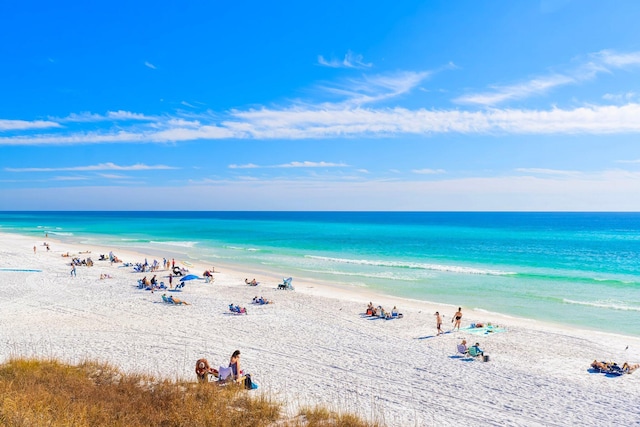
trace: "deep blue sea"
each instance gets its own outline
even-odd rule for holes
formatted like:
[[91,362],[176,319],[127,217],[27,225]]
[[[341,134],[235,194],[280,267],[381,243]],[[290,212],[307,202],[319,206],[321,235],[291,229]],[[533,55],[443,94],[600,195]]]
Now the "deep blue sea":
[[68,241],[150,250],[209,263],[235,264],[250,271],[263,270],[286,276],[311,278],[356,289],[369,289],[393,295],[568,325],[635,336],[640,336],[640,213],[606,213],[364,212],[0,212],[0,231],[32,235],[40,242],[45,234]]

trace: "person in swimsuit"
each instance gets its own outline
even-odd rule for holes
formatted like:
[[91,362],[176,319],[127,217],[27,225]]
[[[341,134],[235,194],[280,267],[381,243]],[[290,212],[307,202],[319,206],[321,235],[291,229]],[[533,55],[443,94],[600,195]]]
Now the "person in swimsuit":
[[242,375],[242,371],[240,365],[240,352],[239,350],[235,350],[232,355],[230,359],[229,367],[232,369],[233,373],[234,379],[237,382],[241,382],[239,381],[243,380]]
[[442,320],[441,316],[438,311],[435,314],[436,318],[437,328],[437,336],[443,333],[442,328],[441,330]]
[[454,323],[454,325],[452,331],[456,329],[457,326],[458,330],[460,329],[461,322],[462,316],[461,307],[459,307],[457,312],[454,315],[452,319],[452,323]]

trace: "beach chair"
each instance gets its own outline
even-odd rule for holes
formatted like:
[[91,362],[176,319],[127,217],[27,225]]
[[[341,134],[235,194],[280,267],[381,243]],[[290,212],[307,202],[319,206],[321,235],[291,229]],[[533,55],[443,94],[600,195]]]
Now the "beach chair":
[[162,297],[163,302],[168,303],[172,303],[167,297],[167,296],[163,294]]
[[294,290],[294,289],[291,282],[292,282],[292,277],[288,277],[290,278],[283,279],[283,283],[282,283],[278,285],[278,289],[287,290]]
[[226,367],[220,366],[218,370],[218,382],[220,385],[225,384],[233,380],[233,371],[231,367]]
[[472,346],[468,348],[468,354],[473,357],[475,358],[479,357],[480,358],[484,361],[488,361],[488,356],[485,357],[483,351],[479,351],[478,347],[474,346]]
[[464,355],[468,355],[468,348],[463,344],[458,344],[457,347],[457,353]]

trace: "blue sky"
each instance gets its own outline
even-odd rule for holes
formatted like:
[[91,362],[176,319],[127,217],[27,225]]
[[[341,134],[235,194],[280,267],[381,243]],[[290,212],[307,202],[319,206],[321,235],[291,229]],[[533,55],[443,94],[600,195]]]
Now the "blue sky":
[[25,0],[0,3],[0,210],[20,210],[591,210],[640,211],[640,1],[410,1],[235,1],[38,2]]

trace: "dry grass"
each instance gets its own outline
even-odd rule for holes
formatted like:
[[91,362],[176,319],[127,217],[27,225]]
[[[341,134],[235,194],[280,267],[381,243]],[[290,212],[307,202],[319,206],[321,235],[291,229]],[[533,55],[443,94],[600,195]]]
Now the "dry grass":
[[210,384],[165,381],[139,375],[125,375],[116,369],[105,364],[86,362],[74,367],[54,360],[12,359],[0,367],[0,425],[21,427],[60,426],[121,426],[125,427],[152,426],[168,427],[229,426],[279,426],[283,427],[306,426],[364,427],[370,425],[350,415],[337,414],[321,409],[306,409],[293,419],[285,419],[281,414],[281,405],[258,394],[252,395],[239,386],[220,387]]

